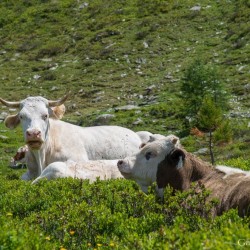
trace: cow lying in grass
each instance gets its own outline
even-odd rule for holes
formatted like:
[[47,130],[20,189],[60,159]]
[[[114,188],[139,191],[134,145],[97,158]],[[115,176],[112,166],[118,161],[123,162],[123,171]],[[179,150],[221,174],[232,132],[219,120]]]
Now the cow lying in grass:
[[75,162],[70,160],[66,162],[55,162],[50,164],[42,171],[41,175],[34,180],[31,184],[34,184],[45,178],[49,180],[53,179],[62,178],[73,177],[71,178],[87,179],[91,182],[95,181],[98,177],[101,180],[123,178],[123,177],[117,167],[117,160],[99,160],[84,162]]
[[[208,198],[209,199],[217,198],[219,202],[215,209],[213,215],[220,215],[231,208],[237,208],[240,216],[249,215],[250,211],[249,207],[250,203],[250,176],[249,172],[224,166],[212,167],[209,163],[205,162],[194,155],[181,148],[176,147],[176,140],[169,141],[160,140],[147,144],[137,155],[135,161],[131,161],[129,156],[123,160],[118,162],[118,167],[124,177],[135,180],[146,191],[146,186],[154,181],[156,181],[159,191],[169,185],[175,190],[179,190],[181,191],[188,190],[193,182],[197,183],[197,191],[201,191],[200,187],[203,186],[212,192]],[[166,147],[162,147],[163,143]]]
[[168,152],[165,159],[158,165],[157,180],[157,185],[160,187],[165,187],[169,185],[178,190],[187,190],[193,181],[200,182],[196,189],[199,189],[199,185],[204,185],[207,189],[211,191],[210,199],[212,198],[216,198],[220,201],[214,212],[214,215],[220,215],[231,208],[237,208],[240,216],[250,215],[250,178],[248,172],[233,173],[233,169],[230,174],[227,174],[228,169],[223,172],[219,170],[221,168],[216,169],[212,168],[209,164],[201,160],[192,154],[182,149],[175,149],[171,152]]
[[17,168],[24,168],[26,165],[27,160],[26,158],[26,154],[28,150],[28,146],[26,145],[23,146],[19,148],[18,149],[15,155],[11,158],[10,163],[10,167],[14,169]]

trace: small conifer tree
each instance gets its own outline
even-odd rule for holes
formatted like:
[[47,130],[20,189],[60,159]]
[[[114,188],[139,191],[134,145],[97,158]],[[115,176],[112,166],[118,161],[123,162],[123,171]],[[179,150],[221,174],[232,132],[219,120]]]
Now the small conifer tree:
[[211,159],[211,163],[214,164],[215,162],[213,151],[213,131],[214,131],[219,127],[222,122],[222,112],[220,108],[216,106],[214,102],[211,98],[207,97],[208,98],[205,98],[202,104],[198,113],[198,121],[199,125],[203,131],[207,131],[209,134],[209,150]]
[[183,111],[189,122],[189,126],[193,127],[197,127],[204,132],[208,132],[209,136],[209,148],[212,164],[216,163],[215,162],[213,150],[213,143],[217,140],[223,140],[223,133],[228,138],[224,138],[224,142],[231,140],[232,132],[229,121],[223,118],[223,113],[228,107],[228,95],[215,68],[209,65],[205,65],[202,61],[198,59],[193,62],[187,69],[182,80],[181,91],[181,95],[183,106]]
[[223,110],[225,110],[228,106],[227,104],[228,96],[223,85],[215,68],[204,64],[201,60],[195,60],[187,69],[182,80],[181,89],[181,97],[183,101],[183,111],[185,115],[191,118],[195,123],[197,119],[197,115],[205,97],[211,98],[215,104]]

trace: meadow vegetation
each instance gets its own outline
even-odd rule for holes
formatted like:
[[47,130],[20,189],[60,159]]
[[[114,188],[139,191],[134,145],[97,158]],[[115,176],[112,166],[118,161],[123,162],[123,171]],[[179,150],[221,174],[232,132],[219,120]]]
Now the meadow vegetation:
[[[196,102],[195,108],[200,108],[206,82],[212,79],[212,94],[217,91],[224,123],[213,134],[213,151],[216,162],[250,171],[249,144],[250,140],[249,125],[250,88],[249,81],[249,22],[250,0],[226,0],[218,1],[206,0],[198,2],[193,0],[183,1],[143,0],[94,0],[88,1],[66,0],[2,0],[0,6],[0,97],[9,100],[19,100],[31,95],[40,95],[50,99],[57,99],[70,90],[72,94],[66,104],[67,109],[64,120],[82,126],[96,125],[99,115],[110,114],[115,117],[106,123],[124,126],[136,131],[143,130],[165,134],[173,133],[180,136],[182,143],[191,153],[208,146],[209,136],[205,130],[205,138],[190,134],[190,129],[198,124],[192,122],[201,109],[187,115],[183,110]],[[0,229],[0,249],[187,249],[239,249],[250,247],[249,218],[239,218],[236,211],[230,211],[214,219],[209,216],[209,211],[214,204],[205,204],[206,191],[198,195],[192,191],[171,196],[171,189],[166,189],[164,201],[159,200],[152,190],[149,195],[143,194],[134,182],[124,180],[96,181],[93,185],[86,181],[66,179],[40,183],[35,185],[19,180],[24,170],[13,170],[8,167],[10,158],[23,143],[21,128],[9,131],[0,120]],[[187,80],[192,78],[192,65],[200,66],[197,83],[199,92],[194,93]],[[17,112],[0,105],[0,114]],[[134,104],[134,109],[127,110],[119,107]],[[191,93],[192,103],[185,103],[185,98]],[[208,153],[200,157],[210,160]],[[199,86],[201,80],[205,85]]]

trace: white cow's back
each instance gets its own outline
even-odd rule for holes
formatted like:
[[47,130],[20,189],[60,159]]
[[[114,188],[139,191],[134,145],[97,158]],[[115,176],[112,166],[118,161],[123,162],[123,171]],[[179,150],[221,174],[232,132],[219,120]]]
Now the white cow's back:
[[125,128],[117,126],[107,126],[85,127],[81,127],[58,120],[50,120],[50,142],[48,144],[53,154],[51,154],[51,160],[49,153],[47,156],[47,165],[52,162],[57,161],[66,161],[71,159],[77,162],[82,161],[107,159],[119,159],[129,155],[132,155],[138,151],[141,143],[140,137],[134,132]]
[[52,163],[45,168],[42,172],[40,176],[33,181],[32,184],[38,183],[41,179],[45,178],[49,180],[53,179],[70,177],[72,178],[87,179],[91,182],[95,181],[98,177],[101,180],[115,179],[119,178],[123,178],[123,177],[118,169],[117,164],[117,160],[96,160],[98,161],[80,162],[69,161],[65,162],[56,162]]

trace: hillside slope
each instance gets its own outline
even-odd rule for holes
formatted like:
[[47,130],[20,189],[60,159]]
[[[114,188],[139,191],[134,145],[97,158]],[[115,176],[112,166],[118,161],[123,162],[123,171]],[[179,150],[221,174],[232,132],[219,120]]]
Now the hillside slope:
[[[71,98],[67,103],[67,113],[65,119],[83,125],[99,124],[95,120],[99,114],[107,113],[116,114],[113,123],[129,127],[135,130],[147,129],[153,132],[182,134],[184,121],[178,115],[179,91],[180,81],[186,68],[197,58],[203,59],[206,63],[217,67],[225,84],[232,94],[231,109],[237,125],[236,131],[244,131],[236,135],[248,138],[249,98],[249,51],[249,26],[250,2],[246,0],[232,1],[214,1],[204,0],[200,6],[194,0],[180,1],[104,0],[83,1],[67,0],[42,1],[32,0],[26,1],[2,0],[0,8],[0,53],[1,97],[11,100],[18,100],[29,95],[41,95],[51,99],[59,97],[70,89],[72,93]],[[140,109],[124,111],[113,108],[130,104],[140,106]],[[2,112],[7,110],[0,106]]]

